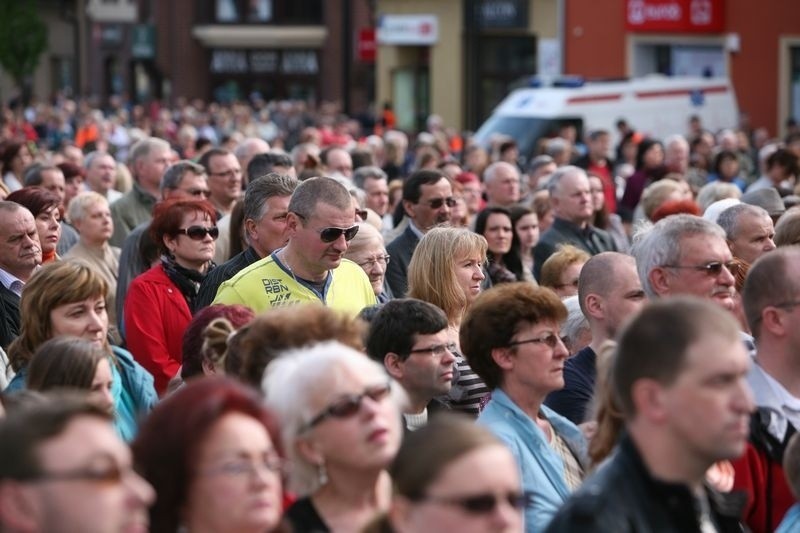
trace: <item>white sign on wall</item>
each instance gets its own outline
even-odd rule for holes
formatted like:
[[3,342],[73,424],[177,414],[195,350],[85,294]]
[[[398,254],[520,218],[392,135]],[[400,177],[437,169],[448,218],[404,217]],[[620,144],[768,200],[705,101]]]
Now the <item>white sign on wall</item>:
[[436,15],[381,15],[378,19],[376,39],[379,44],[394,45],[428,45],[435,44],[438,40],[438,20]]

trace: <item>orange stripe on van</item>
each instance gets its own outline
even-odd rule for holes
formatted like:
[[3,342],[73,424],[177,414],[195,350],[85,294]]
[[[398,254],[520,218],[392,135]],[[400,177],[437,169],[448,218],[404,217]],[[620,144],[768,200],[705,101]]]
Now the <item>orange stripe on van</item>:
[[620,100],[623,96],[620,94],[609,94],[605,95],[598,95],[580,96],[568,98],[567,101],[568,104],[584,103],[606,101],[611,101]]
[[664,90],[658,91],[638,92],[634,93],[637,98],[648,98],[671,97],[682,96],[689,95],[696,90],[700,90],[703,94],[716,93],[724,93],[728,92],[728,87],[724,86],[716,86],[712,87],[695,89],[686,89]]

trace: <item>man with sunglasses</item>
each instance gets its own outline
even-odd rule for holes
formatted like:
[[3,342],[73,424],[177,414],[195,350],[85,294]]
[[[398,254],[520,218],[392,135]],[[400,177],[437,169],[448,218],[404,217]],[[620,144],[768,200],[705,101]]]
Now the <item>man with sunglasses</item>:
[[452,385],[456,359],[453,352],[456,348],[450,342],[448,336],[448,321],[443,311],[430,303],[410,298],[389,300],[371,320],[366,342],[367,353],[374,360],[384,365],[389,375],[401,384],[408,394],[409,401],[403,415],[406,429],[411,432],[427,425],[430,410],[446,409],[445,405],[434,398],[448,394]]
[[773,531],[794,501],[782,467],[785,450],[790,439],[800,428],[800,368],[797,362],[800,351],[800,275],[797,266],[800,262],[800,248],[792,247],[781,247],[762,256],[750,267],[743,291],[744,311],[751,331],[756,340],[757,353],[747,379],[753,391],[757,408],[751,419],[749,442],[745,454],[733,463],[735,472],[734,488],[744,491],[748,495],[744,518],[751,530],[758,533]]
[[585,170],[575,166],[563,166],[554,172],[549,179],[547,186],[554,215],[554,222],[542,235],[534,250],[534,276],[539,280],[541,267],[544,263],[557,249],[560,244],[570,244],[593,255],[606,251],[618,251],[613,239],[605,230],[594,227],[591,223],[594,217],[594,211],[589,180]]
[[132,469],[131,452],[115,433],[108,412],[82,398],[58,394],[18,408],[0,423],[0,530],[5,532],[92,533],[148,531],[148,509],[155,499],[153,488]]
[[360,266],[343,258],[350,242],[358,231],[350,194],[345,187],[334,179],[325,177],[307,179],[298,186],[290,200],[286,220],[288,244],[249,266],[221,285],[213,303],[243,304],[257,312],[274,307],[310,302],[315,302],[356,315],[362,308],[375,304],[376,299],[368,277]]
[[742,532],[740,495],[717,491],[707,480],[707,471],[716,463],[735,459],[745,451],[749,416],[755,405],[746,378],[750,365],[750,357],[739,339],[737,323],[731,314],[705,300],[694,297],[680,297],[649,304],[621,332],[609,379],[624,425],[615,451],[565,504],[550,523],[546,532],[597,533],[658,532]]
[[414,251],[422,236],[437,225],[449,222],[451,209],[456,203],[449,178],[439,170],[419,170],[410,175],[403,185],[402,207],[404,215],[408,218],[408,227],[386,247],[392,260],[387,266],[386,278],[393,295],[398,298],[404,297],[408,290],[407,273],[409,264]]

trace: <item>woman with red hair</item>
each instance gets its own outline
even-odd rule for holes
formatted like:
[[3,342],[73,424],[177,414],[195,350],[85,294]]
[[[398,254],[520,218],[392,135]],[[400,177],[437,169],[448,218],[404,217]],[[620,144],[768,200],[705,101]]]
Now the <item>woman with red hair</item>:
[[159,404],[142,425],[132,448],[138,471],[155,489],[158,498],[150,510],[150,531],[154,533],[173,533],[180,531],[215,533],[259,533],[285,531],[286,527],[281,521],[283,511],[282,474],[284,470],[279,432],[274,418],[263,406],[257,393],[229,379],[213,377],[192,381]]
[[123,328],[128,347],[137,361],[153,375],[157,392],[161,395],[165,392],[169,381],[176,375],[181,365],[183,334],[192,317],[190,310],[200,284],[211,266],[219,231],[215,224],[216,216],[213,206],[205,200],[173,199],[156,205],[149,233],[163,254],[158,264],[132,281],[125,300]]

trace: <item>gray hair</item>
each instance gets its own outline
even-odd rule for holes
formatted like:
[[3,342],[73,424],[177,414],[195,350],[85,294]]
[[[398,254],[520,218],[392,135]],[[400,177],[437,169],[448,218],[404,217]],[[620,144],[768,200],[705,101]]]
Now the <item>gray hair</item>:
[[558,168],[557,170],[552,173],[547,183],[547,189],[551,198],[555,196],[559,189],[561,182],[564,177],[574,174],[580,174],[586,176],[586,172],[579,167],[571,165],[567,165]]
[[79,221],[85,218],[88,208],[93,205],[102,204],[108,205],[108,201],[107,198],[100,194],[92,191],[87,191],[79,194],[70,201],[68,208],[68,216],[70,221]]
[[87,169],[91,168],[91,167],[97,158],[103,156],[108,156],[114,159],[110,153],[103,151],[96,150],[91,152],[85,156],[84,161],[84,168]]
[[168,168],[162,177],[160,184],[160,189],[162,192],[169,190],[175,190],[179,188],[181,182],[186,174],[190,172],[196,175],[205,176],[207,172],[203,166],[188,160],[181,160]]
[[276,196],[291,196],[298,184],[298,180],[291,176],[274,173],[270,173],[254,179],[249,182],[246,189],[243,201],[243,212],[244,220],[250,219],[256,221],[260,220],[267,214],[267,206],[266,201],[270,198]]
[[55,171],[63,173],[56,165],[50,164],[36,163],[26,168],[24,174],[23,181],[24,187],[35,186],[41,186],[43,182],[43,173],[47,171]]
[[355,170],[353,176],[353,182],[359,189],[363,189],[366,179],[374,179],[388,181],[387,174],[380,168],[376,166],[363,166]]
[[[305,348],[287,351],[271,362],[266,369],[262,384],[266,404],[277,416],[280,422],[283,443],[292,467],[289,478],[289,487],[301,497],[310,494],[319,488],[318,466],[310,462],[297,451],[297,441],[309,432],[307,425],[324,406],[315,405],[319,400],[321,391],[334,393],[340,390],[350,372],[369,379],[391,381],[383,366],[361,353],[336,341],[327,341]],[[392,389],[397,411],[396,421],[400,423],[402,392],[401,387],[397,386]]]
[[729,207],[721,212],[716,222],[726,233],[726,238],[730,240],[737,238],[739,231],[739,223],[742,215],[749,214],[764,219],[770,219],[769,213],[763,207],[742,203]]
[[154,137],[145,137],[134,144],[130,151],[129,162],[132,168],[135,168],[137,161],[149,155],[152,150],[159,148],[166,150],[170,150],[171,148],[168,142],[160,138]]
[[565,343],[571,353],[575,351],[576,344],[581,335],[590,330],[590,325],[580,306],[580,300],[578,295],[573,295],[562,300],[567,310],[567,317],[561,325],[561,337],[565,339]]
[[515,166],[503,161],[498,161],[489,165],[484,171],[483,176],[483,180],[484,184],[487,184],[494,180],[496,172],[500,168],[504,167],[508,167],[514,170],[518,180],[520,176],[519,169]]
[[742,192],[735,184],[721,181],[715,181],[706,184],[699,190],[696,201],[700,207],[702,212],[705,212],[708,207],[716,201],[728,198],[733,198],[738,199],[742,196]]
[[649,298],[658,297],[649,281],[649,273],[656,267],[679,263],[681,255],[681,240],[685,237],[696,235],[709,235],[718,237],[725,240],[725,233],[721,227],[714,223],[697,216],[686,214],[670,215],[653,225],[644,226],[636,232],[631,252],[636,260],[637,269],[643,289]]

